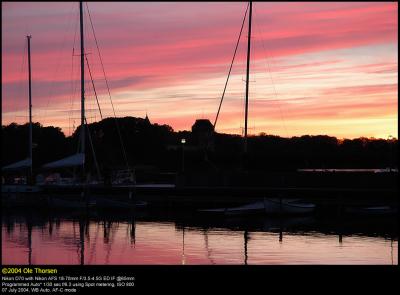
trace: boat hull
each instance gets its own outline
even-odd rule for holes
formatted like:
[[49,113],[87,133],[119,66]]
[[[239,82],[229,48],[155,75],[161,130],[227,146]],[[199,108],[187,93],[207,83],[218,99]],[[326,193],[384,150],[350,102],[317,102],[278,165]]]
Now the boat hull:
[[120,200],[116,200],[108,198],[102,198],[98,197],[97,199],[96,197],[96,207],[100,209],[113,209],[128,210],[145,208],[147,207],[147,203],[146,202],[138,201],[134,202],[134,203],[127,200],[126,201]]
[[227,208],[208,209],[198,210],[200,213],[204,213],[216,215],[232,216],[243,215],[258,215],[262,214],[271,215],[295,215],[310,214],[314,212],[316,206],[311,203],[300,202],[299,200],[277,199],[266,199],[266,198],[262,201],[256,202],[237,207]]
[[41,191],[40,187],[33,185],[25,185],[21,184],[23,185],[2,185],[1,190],[2,194],[6,194],[25,193],[37,193]]
[[52,197],[48,198],[48,205],[50,208],[59,209],[85,209],[90,208],[95,206],[95,201],[91,200],[85,200],[76,198],[72,198],[64,197],[66,198],[55,197]]
[[277,199],[264,199],[264,206],[266,214],[285,214],[294,215],[309,214],[314,212],[316,207],[314,204],[301,202],[297,200]]
[[345,208],[345,212],[350,215],[369,216],[389,216],[397,214],[398,211],[397,208],[392,207],[388,206],[378,206],[374,207],[349,207]]

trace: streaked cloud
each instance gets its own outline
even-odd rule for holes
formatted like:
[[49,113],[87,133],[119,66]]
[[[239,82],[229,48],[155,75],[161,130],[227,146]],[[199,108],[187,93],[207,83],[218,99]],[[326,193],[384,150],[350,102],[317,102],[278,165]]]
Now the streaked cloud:
[[[254,132],[271,132],[285,136],[313,133],[314,128],[305,122],[314,122],[314,126],[330,126],[325,131],[332,135],[356,137],[368,134],[397,134],[397,121],[384,119],[397,117],[397,76],[398,66],[397,25],[398,3],[384,2],[291,2],[254,3],[250,120],[257,127]],[[118,116],[144,116],[146,110],[153,121],[170,124],[175,130],[188,129],[198,116],[214,120],[246,4],[239,2],[204,3],[198,2],[178,3],[88,2]],[[37,120],[46,124],[61,126],[68,134],[79,107],[79,57],[73,55],[79,52],[78,33],[78,3],[18,3],[2,2],[2,68],[3,124],[13,121],[23,122],[26,107],[27,83],[25,48],[26,34],[32,34],[32,58],[34,113]],[[244,75],[246,43],[244,38],[239,47],[238,54],[226,95],[217,129],[239,134],[243,119]],[[112,112],[93,36],[86,17],[86,49],[100,102],[105,116],[111,116]],[[343,129],[343,123],[352,120],[365,123],[366,128]],[[87,82],[88,105],[95,106],[93,93],[90,82]],[[91,106],[87,116],[98,119],[95,108]],[[379,130],[368,123],[369,119],[382,125]]]

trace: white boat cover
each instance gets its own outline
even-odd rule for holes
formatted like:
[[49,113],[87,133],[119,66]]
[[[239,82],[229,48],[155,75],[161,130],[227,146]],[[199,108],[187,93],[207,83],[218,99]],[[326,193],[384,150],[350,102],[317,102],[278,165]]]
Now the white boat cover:
[[32,166],[32,159],[28,158],[27,158],[23,160],[6,166],[2,168],[3,171],[14,170],[18,170],[27,168]]
[[84,164],[85,159],[85,155],[82,153],[78,153],[74,155],[67,157],[63,159],[48,163],[42,166],[44,168],[58,168],[67,167],[80,166]]

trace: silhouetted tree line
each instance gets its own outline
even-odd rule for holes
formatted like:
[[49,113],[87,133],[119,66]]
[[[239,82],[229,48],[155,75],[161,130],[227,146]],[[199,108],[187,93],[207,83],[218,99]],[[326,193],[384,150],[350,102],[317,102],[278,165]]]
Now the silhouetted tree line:
[[[185,171],[208,171],[241,170],[245,165],[247,169],[257,171],[286,171],[301,168],[384,168],[397,166],[398,139],[387,140],[383,139],[363,138],[339,140],[334,137],[322,135],[316,136],[306,136],[287,138],[263,134],[249,137],[248,142],[248,154],[244,158],[243,151],[243,138],[236,135],[214,133],[211,139],[212,144],[205,147],[199,144],[198,133],[189,131],[176,132],[168,125],[151,124],[148,119],[129,117],[115,119],[109,118],[88,125],[97,160],[102,171],[110,169],[120,169],[126,167],[126,162],[124,156],[120,138],[122,139],[128,163],[132,167],[151,167],[157,171],[178,172],[182,169],[182,159],[184,155]],[[33,164],[36,168],[46,163],[74,154],[78,150],[80,127],[70,136],[66,137],[59,127],[44,127],[37,122],[33,126],[33,141],[35,145],[33,152]],[[1,165],[3,166],[26,158],[28,153],[28,124],[20,125],[13,123],[2,127],[2,152]],[[94,171],[93,158],[89,138],[86,139],[87,168]],[[182,138],[186,138],[186,144],[181,143]]]

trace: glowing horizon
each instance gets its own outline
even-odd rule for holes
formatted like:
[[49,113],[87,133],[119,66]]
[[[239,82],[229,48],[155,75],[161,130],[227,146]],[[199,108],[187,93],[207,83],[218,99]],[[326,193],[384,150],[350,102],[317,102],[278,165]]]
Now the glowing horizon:
[[[346,2],[310,3],[254,2],[253,8],[252,59],[251,64],[249,110],[249,134],[258,134],[263,132],[284,137],[307,135],[328,135],[343,138],[374,137],[387,139],[389,135],[398,138],[397,122],[398,88],[397,24],[398,7],[396,2]],[[203,118],[214,120],[247,3],[235,2],[208,3],[194,2],[190,3],[94,2],[88,4],[99,44],[117,116],[144,117],[147,113],[152,123],[169,124],[175,131],[189,130],[196,119]],[[2,124],[26,122],[27,98],[26,35],[32,35],[32,75],[34,120],[46,126],[53,125],[61,128],[68,136],[79,123],[79,58],[71,55],[75,43],[75,55],[79,50],[78,3],[4,3],[2,5],[2,74]],[[225,133],[240,134],[243,124],[243,108],[247,26],[245,26],[216,130]],[[106,118],[113,115],[89,21],[86,14],[85,36],[86,48],[103,114]],[[89,79],[86,83],[87,117],[89,123],[100,119]]]

